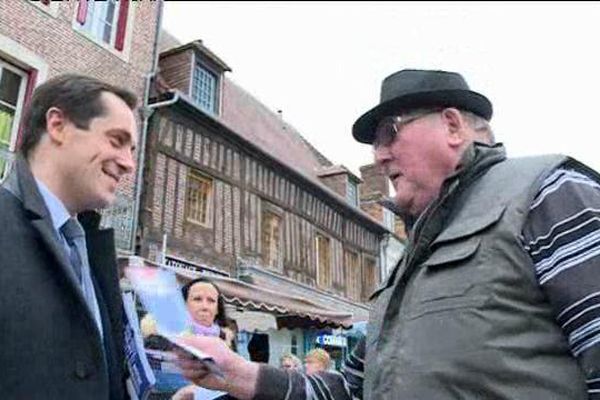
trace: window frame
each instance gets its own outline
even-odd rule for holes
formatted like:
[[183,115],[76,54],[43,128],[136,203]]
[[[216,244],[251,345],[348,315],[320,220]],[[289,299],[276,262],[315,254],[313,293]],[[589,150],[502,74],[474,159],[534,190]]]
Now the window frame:
[[[129,0],[121,2],[120,0],[115,1],[116,8],[113,20],[113,27],[111,30],[111,37],[114,37],[114,43],[111,39],[111,44],[104,42],[103,39],[98,37],[84,27],[87,22],[89,15],[89,3],[94,3],[94,0],[78,0],[78,5],[75,9],[73,17],[72,26],[74,30],[95,44],[109,51],[125,61],[129,61],[129,55],[131,44],[131,37],[133,33],[133,25],[135,17],[136,2]],[[122,10],[126,14],[125,17],[121,17]],[[119,35],[119,29],[122,29],[121,38]],[[79,22],[81,18],[85,19],[83,23]]]
[[[26,95],[27,85],[29,78],[27,72],[21,70],[7,62],[4,59],[0,58],[0,81],[1,81],[3,69],[7,69],[12,72],[21,77],[21,83],[20,81],[17,103],[14,107],[15,112],[13,120],[13,126],[11,127],[10,140],[8,146],[9,151],[13,152],[15,149],[18,137],[18,133]],[[0,104],[10,107],[12,106],[0,100]]]
[[[353,206],[358,207],[359,205],[359,184],[354,179],[349,176],[347,177],[346,196],[346,201]],[[354,188],[354,192],[352,193],[351,187]]]
[[21,78],[19,85],[16,103],[14,106],[9,103],[0,100],[0,104],[14,111],[12,122],[6,147],[0,143],[0,181],[3,180],[10,170],[10,164],[11,164],[18,140],[21,122],[21,116],[24,108],[29,80],[29,73],[18,68],[1,58],[0,59],[0,83],[5,69],[17,75]]
[[[202,61],[201,57],[194,53],[193,62],[192,75],[190,81],[190,96],[193,102],[202,110],[210,115],[217,116],[220,114],[220,103],[221,81],[221,77],[219,73]],[[198,73],[198,69],[202,69],[208,75],[214,78],[213,105],[213,110],[206,109],[196,98],[195,94],[196,92],[196,78]]]
[[[268,268],[273,269],[280,270],[282,266],[282,239],[283,241],[282,232],[283,219],[280,214],[269,209],[263,209],[261,219],[261,237],[262,257],[264,265]],[[265,239],[265,231],[267,220],[277,220],[277,242],[273,241],[273,234],[272,226],[270,226],[268,231],[269,243],[268,249]],[[276,259],[271,259],[272,249],[271,244],[276,243]]]
[[[363,301],[366,302],[370,296],[377,288],[380,282],[380,275],[378,271],[377,259],[373,257],[369,256],[364,256],[363,259],[361,271],[362,271],[361,290],[361,296]],[[372,261],[373,270],[372,276],[373,278],[372,286],[370,289],[366,281],[367,277],[367,273],[368,267]]]
[[[184,214],[186,222],[196,225],[209,228],[212,226],[212,211],[213,205],[214,183],[214,179],[194,169],[188,170],[185,192],[185,207]],[[205,214],[205,221],[200,221],[191,216],[190,217],[191,207],[190,190],[192,190],[190,182],[194,180],[199,181],[208,186],[208,192],[206,196],[205,209],[204,216]]]
[[[332,284],[332,270],[331,243],[331,239],[326,235],[320,232],[316,232],[315,236],[316,270],[316,276],[317,286],[321,288],[331,288]],[[321,268],[320,251],[321,247],[319,243],[321,237],[326,242],[327,266],[328,274],[327,272],[326,282],[322,282],[321,275],[322,277]]]
[[[344,249],[344,265],[346,293],[346,296],[353,300],[358,301],[362,301],[362,271],[359,252],[348,249]],[[351,275],[355,276],[354,282],[356,287],[352,287],[351,282]],[[350,259],[352,255],[355,261],[355,265],[350,265]],[[354,274],[349,273],[354,271]],[[358,275],[356,278],[356,273]]]

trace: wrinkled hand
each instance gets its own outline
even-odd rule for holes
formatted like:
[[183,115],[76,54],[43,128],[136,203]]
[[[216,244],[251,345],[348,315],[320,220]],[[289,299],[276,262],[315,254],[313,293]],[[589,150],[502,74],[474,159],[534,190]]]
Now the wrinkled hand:
[[195,336],[181,338],[182,342],[199,350],[211,357],[223,373],[224,377],[220,377],[212,374],[203,362],[192,358],[189,354],[179,350],[176,351],[177,357],[177,364],[185,377],[194,383],[205,388],[227,392],[240,399],[250,399],[254,396],[258,374],[258,364],[247,361],[229,349],[225,342],[219,338]]

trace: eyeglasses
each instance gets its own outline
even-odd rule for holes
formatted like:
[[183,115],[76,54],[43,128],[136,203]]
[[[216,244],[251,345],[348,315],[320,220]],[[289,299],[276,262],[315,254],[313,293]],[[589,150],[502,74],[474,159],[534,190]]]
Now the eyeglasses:
[[382,147],[386,147],[390,146],[403,127],[419,119],[432,114],[440,112],[442,110],[429,110],[421,112],[417,112],[413,114],[408,114],[404,116],[389,116],[382,119],[375,130],[375,138],[373,142],[373,148],[376,149]]

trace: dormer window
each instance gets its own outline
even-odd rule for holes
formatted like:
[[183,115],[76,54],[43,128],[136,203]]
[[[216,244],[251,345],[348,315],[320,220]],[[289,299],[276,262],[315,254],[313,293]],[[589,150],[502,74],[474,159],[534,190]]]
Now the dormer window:
[[200,39],[180,46],[168,49],[160,54],[159,63],[160,74],[163,81],[162,86],[181,91],[202,113],[215,117],[221,115],[222,91],[224,86],[225,72],[232,71],[227,64],[208,49]]
[[210,114],[218,114],[217,102],[218,76],[214,73],[200,64],[196,64],[193,75],[192,98],[200,108]]
[[353,179],[350,177],[348,177],[347,185],[346,198],[348,203],[356,207],[358,207],[359,203],[358,186],[358,182],[357,182]]

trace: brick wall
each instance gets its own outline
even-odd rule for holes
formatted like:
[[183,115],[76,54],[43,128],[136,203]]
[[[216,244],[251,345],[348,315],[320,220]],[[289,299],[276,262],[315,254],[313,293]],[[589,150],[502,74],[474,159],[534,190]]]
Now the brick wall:
[[[0,0],[0,35],[10,38],[41,57],[49,66],[49,77],[66,72],[77,72],[93,76],[130,89],[141,97],[144,89],[144,75],[150,72],[152,65],[152,55],[158,9],[158,2],[153,1],[139,2],[132,2],[128,11],[134,15],[129,21],[125,48],[121,56],[103,47],[72,27],[79,2],[59,2],[56,17],[42,11],[41,7],[24,0]],[[13,54],[14,58],[19,54]]]
[[379,204],[374,201],[370,201],[368,202],[362,202],[361,205],[361,209],[371,216],[374,219],[379,222],[383,224],[384,220],[383,213],[383,207]]
[[192,64],[193,50],[189,49],[179,53],[170,55],[159,60],[159,67],[161,76],[169,87],[172,89],[177,89],[184,93],[191,95],[190,90],[190,80],[192,75],[191,70]]
[[360,186],[361,197],[367,197],[377,192],[384,196],[389,196],[389,189],[388,178],[381,173],[379,171],[375,164],[363,165],[365,166],[360,167],[360,171],[363,182]]
[[[77,1],[52,2],[48,7],[40,3],[35,4],[26,0],[1,0],[0,5],[0,39],[6,46],[0,49],[0,58],[26,71],[36,66],[26,64],[32,54],[44,63],[46,68],[47,78],[69,72],[89,75],[129,89],[138,95],[140,103],[143,99],[145,84],[145,76],[151,72],[153,63],[153,49],[159,9],[159,1],[139,1],[130,3],[125,46],[122,52],[106,48],[74,28],[76,13],[79,5]],[[132,205],[134,196],[134,176],[131,176],[120,185],[119,193],[125,201]],[[121,232],[125,238],[130,233],[131,225],[123,227],[128,231]],[[138,124],[141,132],[141,121],[138,114]]]
[[348,177],[346,173],[337,174],[319,177],[322,183],[323,183],[328,187],[341,196],[345,198],[347,189]]

